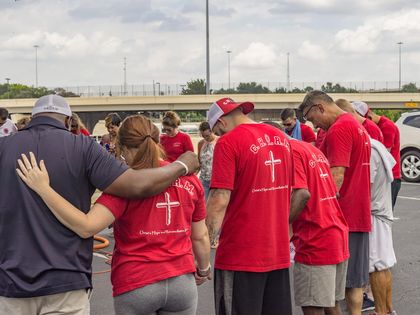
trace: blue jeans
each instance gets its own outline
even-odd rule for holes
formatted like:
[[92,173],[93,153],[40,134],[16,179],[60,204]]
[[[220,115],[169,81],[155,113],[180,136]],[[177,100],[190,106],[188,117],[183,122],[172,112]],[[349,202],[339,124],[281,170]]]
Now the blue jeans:
[[205,199],[207,201],[209,193],[210,187],[210,181],[208,180],[204,180],[200,178],[200,180],[202,184],[204,189]]

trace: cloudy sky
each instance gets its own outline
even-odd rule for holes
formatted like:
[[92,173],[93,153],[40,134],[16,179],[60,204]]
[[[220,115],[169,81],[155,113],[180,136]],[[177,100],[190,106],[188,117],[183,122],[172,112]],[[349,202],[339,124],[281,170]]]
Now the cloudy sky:
[[[123,84],[123,58],[127,58],[127,84],[148,84],[154,80],[163,83],[183,83],[194,78],[205,78],[205,0],[0,0],[0,65],[1,81],[8,76],[11,81],[33,85],[35,81],[35,45],[39,45],[38,54],[39,85],[50,86],[63,86]],[[286,82],[286,53],[290,51],[290,76],[292,82],[363,81],[398,81],[398,42],[402,41],[402,71],[403,81],[420,81],[420,0],[210,0],[210,50],[212,83],[227,82],[227,50],[231,50],[231,81]]]

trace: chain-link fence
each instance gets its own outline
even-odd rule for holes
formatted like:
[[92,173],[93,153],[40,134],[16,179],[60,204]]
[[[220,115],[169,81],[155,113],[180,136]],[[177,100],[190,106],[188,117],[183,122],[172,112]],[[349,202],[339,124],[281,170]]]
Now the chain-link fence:
[[[401,84],[397,81],[364,81],[342,82],[324,83],[326,82],[309,82],[256,82],[256,85],[260,87],[261,92],[257,89],[247,91],[245,86],[245,93],[270,93],[301,92],[303,93],[311,89],[321,89],[326,87],[328,92],[400,92],[401,88],[409,84],[420,89],[420,82],[401,82]],[[187,86],[186,84],[152,83],[150,84],[105,85],[97,86],[75,86],[63,87],[66,91],[71,92],[82,97],[119,96],[167,96],[182,95]],[[231,82],[230,84],[226,83],[211,83],[211,90],[214,95],[221,91],[234,91],[238,93],[240,91],[244,92],[244,89],[237,89],[242,85],[238,82]]]

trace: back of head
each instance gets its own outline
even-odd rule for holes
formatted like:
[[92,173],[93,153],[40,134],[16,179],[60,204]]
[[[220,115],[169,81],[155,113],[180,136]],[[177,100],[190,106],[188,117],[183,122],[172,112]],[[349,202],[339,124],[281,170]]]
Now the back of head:
[[167,127],[177,128],[180,126],[181,122],[180,118],[177,113],[172,111],[169,111],[165,113],[162,121],[162,125],[169,126]]
[[298,109],[302,112],[304,112],[306,107],[307,108],[320,102],[321,102],[325,105],[331,104],[335,104],[333,100],[329,95],[322,91],[316,90],[314,90],[307,93],[302,103],[300,104]]
[[7,109],[2,107],[0,107],[0,119],[4,120],[8,118],[9,113]]
[[122,120],[119,114],[114,112],[115,113],[109,113],[105,118],[105,126],[108,127],[109,125],[120,126]]
[[335,102],[337,105],[339,107],[346,112],[353,114],[357,114],[356,113],[351,103],[348,101],[344,99],[337,99]]
[[45,114],[53,114],[54,116],[61,117],[59,116],[71,117],[72,113],[71,109],[68,103],[64,98],[60,96],[55,94],[50,94],[52,95],[47,95],[43,96],[36,101],[32,110],[32,116],[34,117],[38,115]]
[[211,129],[209,123],[206,121],[202,121],[204,122],[201,122],[199,126],[199,131],[201,132],[205,132],[203,131],[209,130]]
[[281,115],[281,119],[284,121],[290,118],[295,118],[296,116],[295,110],[292,108],[286,108],[282,110]]
[[134,115],[128,117],[122,122],[118,132],[118,136],[117,139],[119,147],[126,147],[130,149],[137,149],[137,152],[130,167],[134,169],[154,168],[159,167],[160,160],[164,155],[159,143],[159,137],[160,133],[158,128],[153,124],[151,120],[141,115]]
[[274,121],[263,121],[264,124],[270,125],[282,131],[285,129],[278,123]]

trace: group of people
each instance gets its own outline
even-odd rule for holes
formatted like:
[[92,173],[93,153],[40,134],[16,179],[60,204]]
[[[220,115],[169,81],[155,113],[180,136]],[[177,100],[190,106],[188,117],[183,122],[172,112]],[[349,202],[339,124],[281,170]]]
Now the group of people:
[[[339,301],[346,298],[349,315],[361,314],[364,288],[370,280],[377,314],[396,314],[392,305],[392,286],[390,269],[395,263],[391,229],[394,194],[398,192],[398,170],[392,147],[398,144],[398,136],[394,135],[392,141],[386,139],[392,132],[378,130],[373,137],[365,125],[367,119],[382,128],[384,116],[377,118],[365,103],[336,100],[321,91],[312,91],[306,95],[297,113],[291,109],[284,110],[281,116],[285,130],[252,120],[253,102],[238,103],[229,98],[223,98],[210,105],[207,120],[199,128],[203,139],[198,145],[198,160],[188,135],[179,131],[180,119],[174,112],[165,113],[162,124],[163,136],[153,122],[140,114],[122,119],[115,113],[107,116],[105,123],[109,133],[111,154],[83,134],[72,134],[72,111],[64,98],[54,95],[43,96],[33,106],[32,119],[27,127],[11,136],[0,139],[0,163],[4,171],[0,179],[0,246],[0,314],[89,314],[89,299],[91,288],[92,236],[113,223],[115,246],[112,262],[111,280],[116,314],[195,314],[197,303],[197,286],[214,277],[215,314],[220,315],[292,314],[289,268],[291,264],[290,240],[295,248],[293,272],[295,301],[305,314],[341,314]],[[210,263],[210,245],[218,241],[213,274]],[[91,209],[89,200],[96,188],[104,192]],[[313,129],[305,124],[306,120],[322,130],[322,141],[318,141]],[[199,179],[194,173],[200,169]]]

